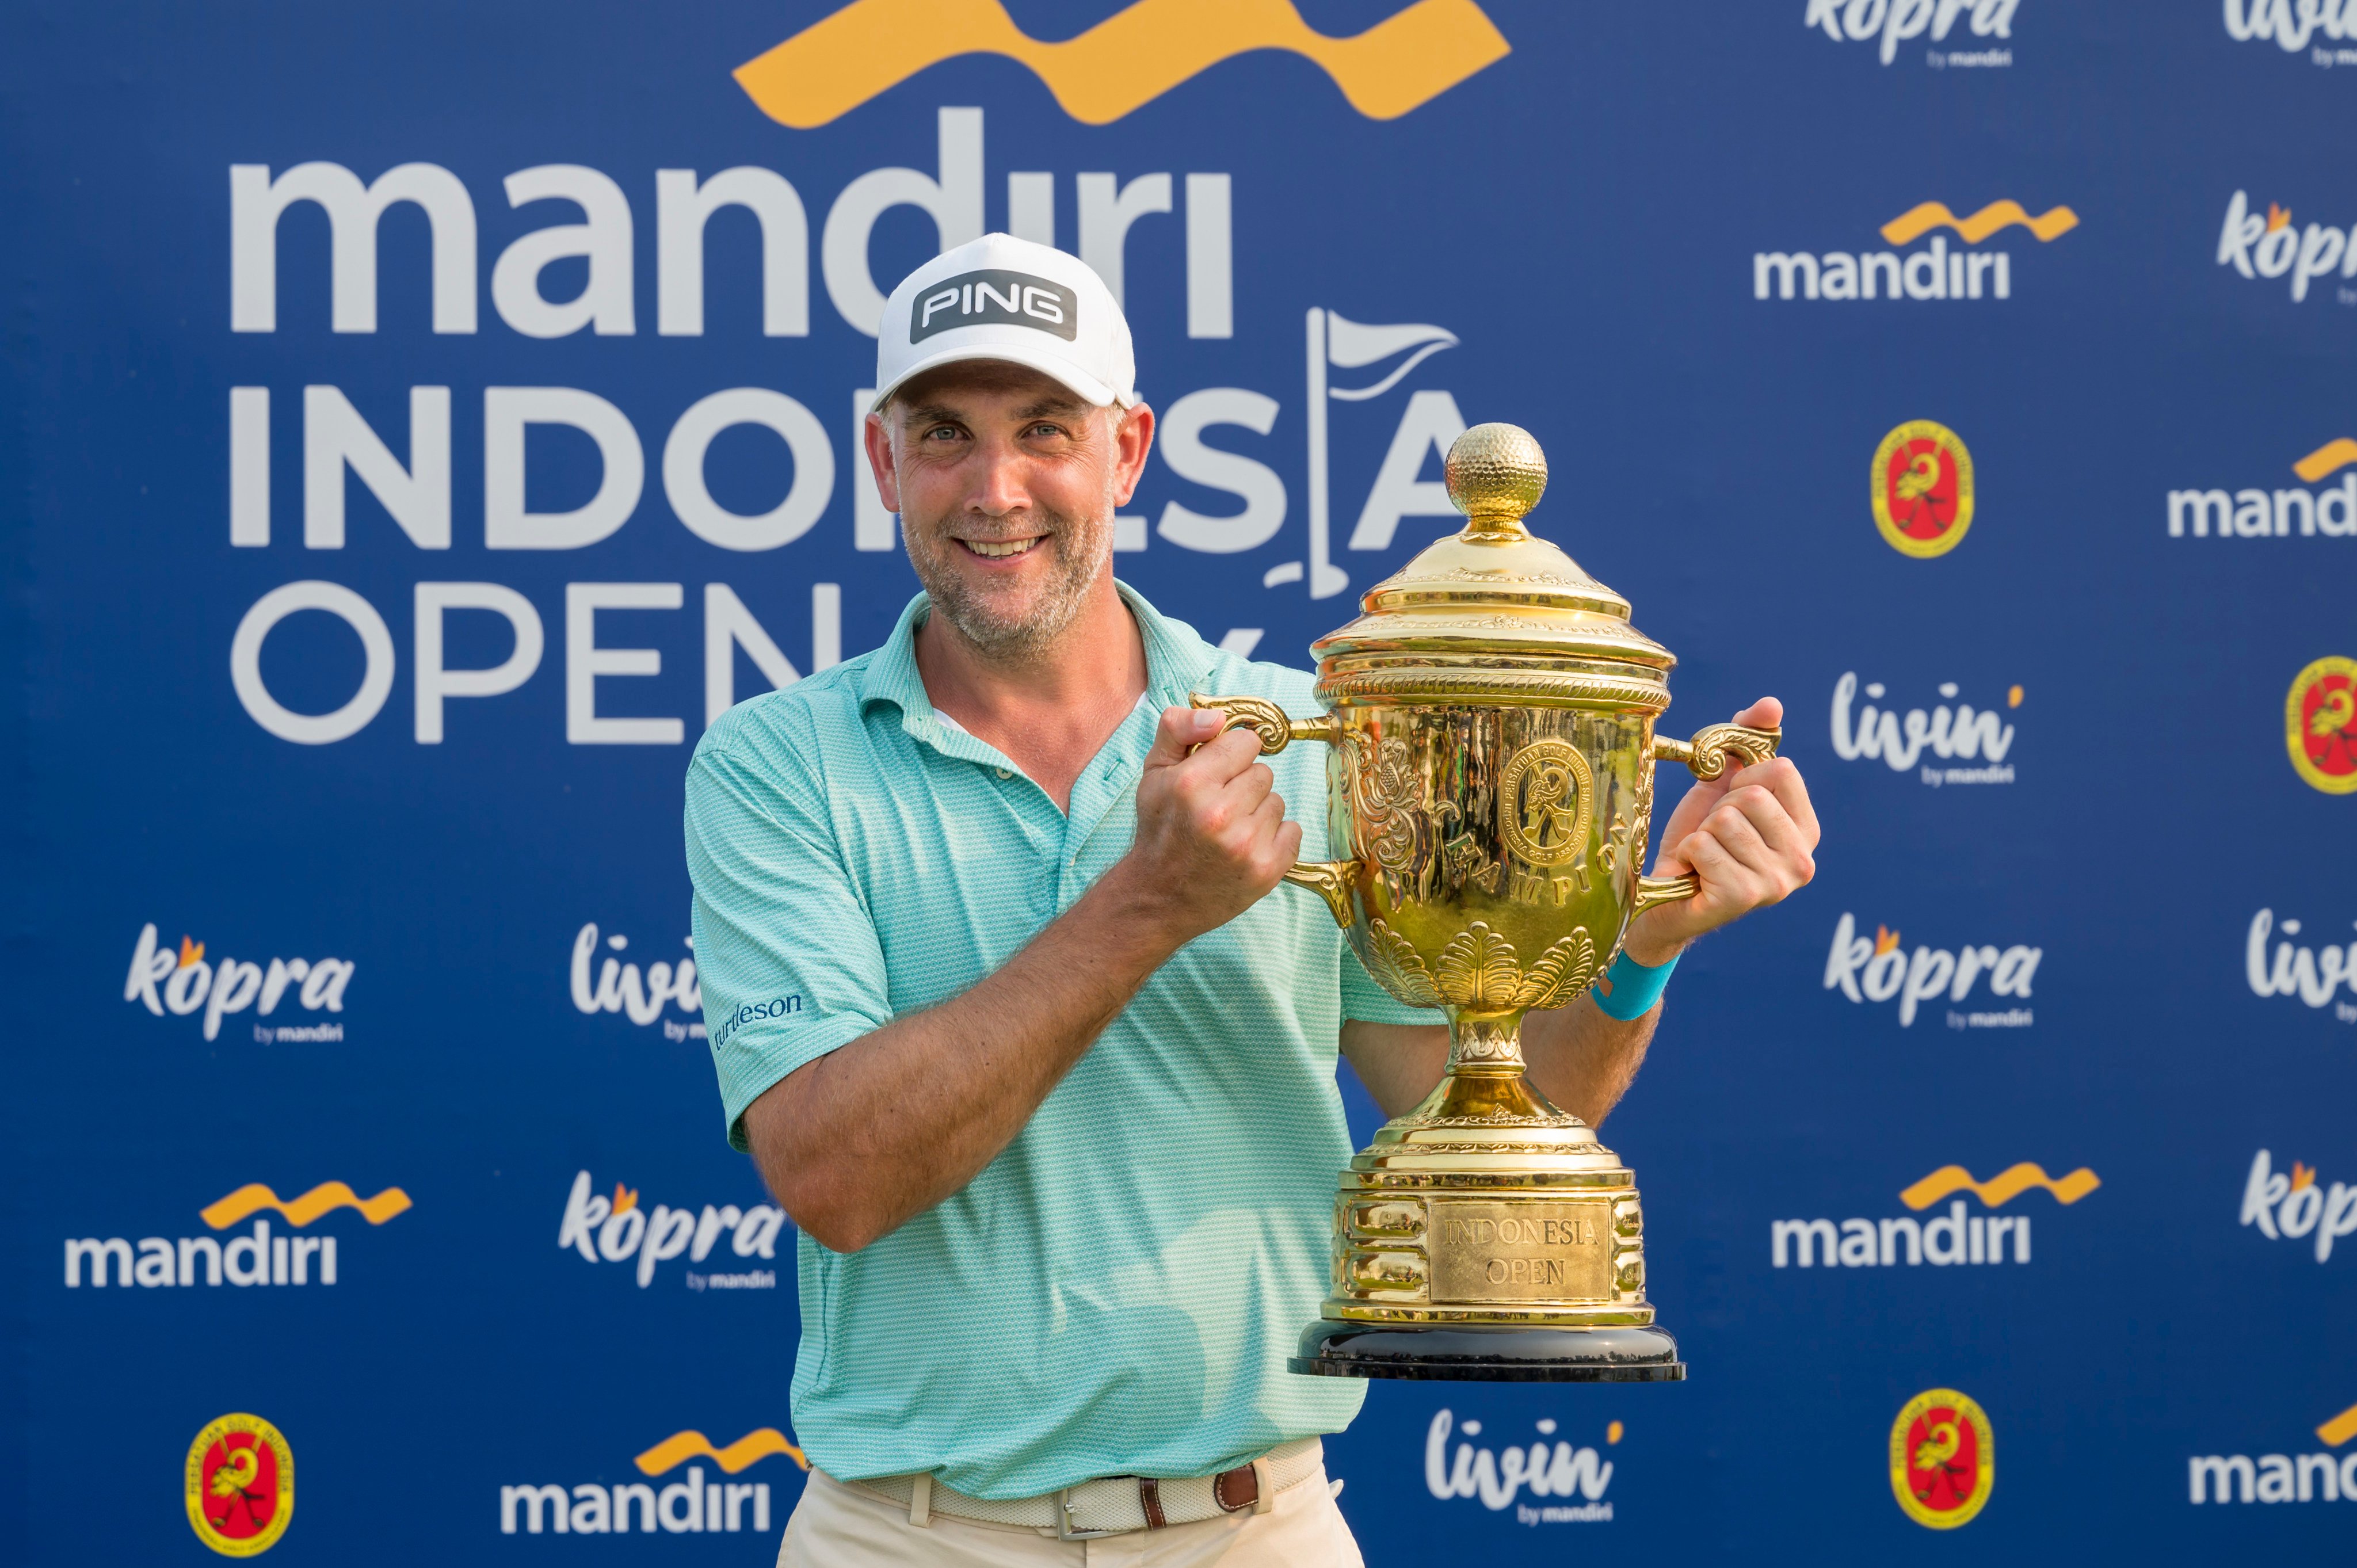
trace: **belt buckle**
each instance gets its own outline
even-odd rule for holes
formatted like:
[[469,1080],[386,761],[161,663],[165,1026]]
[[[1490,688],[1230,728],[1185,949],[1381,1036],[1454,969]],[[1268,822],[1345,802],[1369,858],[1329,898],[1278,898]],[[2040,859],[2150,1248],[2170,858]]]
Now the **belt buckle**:
[[1119,1530],[1078,1530],[1072,1528],[1071,1516],[1072,1506],[1070,1495],[1077,1488],[1064,1487],[1055,1492],[1057,1538],[1060,1541],[1085,1541],[1108,1537],[1126,1532]]

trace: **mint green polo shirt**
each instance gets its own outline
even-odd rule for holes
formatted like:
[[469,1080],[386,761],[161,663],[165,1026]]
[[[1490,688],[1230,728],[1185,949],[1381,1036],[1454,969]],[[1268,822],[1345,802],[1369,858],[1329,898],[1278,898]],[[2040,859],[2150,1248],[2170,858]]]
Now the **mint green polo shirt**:
[[[1223,1470],[1285,1441],[1342,1430],[1361,1405],[1361,1383],[1289,1374],[1283,1363],[1328,1291],[1334,1178],[1351,1154],[1334,1072],[1342,1020],[1436,1024],[1441,1015],[1402,1007],[1370,981],[1317,896],[1283,885],[1240,917],[1189,943],[1155,973],[1003,1152],[960,1192],[855,1254],[797,1239],[802,1337],[791,1396],[795,1429],[813,1463],[841,1479],[928,1472],[964,1493],[994,1499],[1031,1496],[1103,1475],[1195,1476]],[[901,1016],[948,1002],[1008,961],[1131,847],[1135,789],[1163,707],[1186,704],[1189,690],[1266,697],[1302,717],[1318,712],[1309,674],[1218,650],[1122,585],[1146,649],[1150,689],[1076,782],[1068,814],[997,749],[943,721],[926,697],[912,644],[928,603],[920,594],[880,649],[729,710],[703,736],[687,778],[685,827],[699,978],[730,1142],[745,1148],[739,1118],[751,1101],[794,1069]],[[1300,744],[1268,760],[1311,854],[1326,844],[1324,747]]]

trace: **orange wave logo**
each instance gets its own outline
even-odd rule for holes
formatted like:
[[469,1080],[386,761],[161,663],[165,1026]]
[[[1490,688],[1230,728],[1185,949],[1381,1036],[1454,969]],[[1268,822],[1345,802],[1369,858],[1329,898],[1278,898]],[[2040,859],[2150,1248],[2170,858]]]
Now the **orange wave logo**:
[[2357,440],[2343,436],[2328,443],[2294,464],[2294,471],[2304,482],[2314,483],[2342,467],[2357,462]]
[[348,1185],[340,1180],[323,1183],[290,1200],[281,1200],[271,1187],[256,1183],[242,1187],[199,1211],[200,1217],[213,1230],[223,1230],[262,1210],[274,1208],[296,1228],[304,1227],[333,1209],[347,1207],[357,1208],[371,1225],[381,1225],[413,1207],[411,1198],[399,1187],[389,1187],[364,1200]]
[[2338,1446],[2357,1436],[2357,1405],[2352,1405],[2317,1428],[2317,1435],[2329,1446]]
[[750,1433],[725,1447],[715,1447],[703,1433],[692,1430],[680,1432],[637,1455],[634,1462],[641,1472],[650,1476],[663,1474],[689,1459],[701,1456],[712,1458],[724,1472],[734,1475],[771,1455],[782,1454],[791,1458],[803,1471],[810,1468],[805,1454],[775,1428],[765,1427]]
[[996,54],[1032,70],[1070,115],[1089,125],[1114,122],[1221,62],[1256,49],[1280,49],[1303,56],[1325,70],[1356,111],[1374,120],[1397,119],[1511,53],[1509,43],[1473,0],[1419,0],[1357,36],[1332,38],[1309,28],[1291,0],[1141,0],[1068,41],[1042,43],[1021,31],[999,0],[856,0],[737,69],[733,77],[764,113],[795,130],[823,126],[930,67],[970,53]]
[[1901,1191],[1900,1199],[1911,1209],[1921,1210],[1953,1193],[1966,1190],[1975,1193],[1987,1208],[1999,1208],[2033,1187],[2045,1187],[2061,1205],[2071,1205],[2099,1187],[2101,1179],[2089,1168],[2082,1167],[2059,1179],[2050,1177],[2040,1165],[2026,1162],[2018,1164],[1984,1183],[1975,1179],[1964,1166],[1952,1165],[1942,1167]]
[[2071,208],[2059,205],[2034,218],[2016,200],[2003,199],[1988,204],[1968,217],[1960,219],[1943,202],[1922,202],[1883,226],[1879,232],[1892,245],[1904,245],[1943,225],[1953,229],[1968,243],[1975,244],[2004,229],[2017,224],[2027,228],[2041,242],[2050,242],[2079,225],[2080,219]]

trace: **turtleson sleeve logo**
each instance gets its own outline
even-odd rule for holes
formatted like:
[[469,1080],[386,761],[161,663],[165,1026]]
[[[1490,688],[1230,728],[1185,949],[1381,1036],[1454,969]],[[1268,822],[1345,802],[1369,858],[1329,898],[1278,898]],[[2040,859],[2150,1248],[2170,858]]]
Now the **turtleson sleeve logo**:
[[1419,0],[1357,36],[1338,38],[1314,31],[1289,0],[1141,0],[1068,41],[1044,43],[1022,32],[999,0],[856,0],[737,69],[734,79],[765,114],[795,130],[823,126],[933,65],[971,53],[996,54],[1032,70],[1070,116],[1087,124],[1109,124],[1231,58],[1258,49],[1278,49],[1305,57],[1327,72],[1355,111],[1383,121],[1403,116],[1504,57],[1512,47],[1473,0]]

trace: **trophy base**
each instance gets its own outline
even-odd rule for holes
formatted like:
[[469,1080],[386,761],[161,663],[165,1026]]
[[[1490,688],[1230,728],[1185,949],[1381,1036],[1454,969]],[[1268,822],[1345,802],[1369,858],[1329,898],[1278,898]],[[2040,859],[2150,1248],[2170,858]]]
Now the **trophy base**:
[[1434,1380],[1629,1382],[1684,1380],[1687,1372],[1672,1335],[1654,1327],[1616,1326],[1586,1328],[1507,1326],[1367,1324],[1320,1320],[1306,1329],[1287,1369],[1304,1375]]

